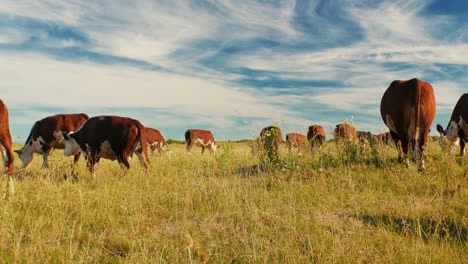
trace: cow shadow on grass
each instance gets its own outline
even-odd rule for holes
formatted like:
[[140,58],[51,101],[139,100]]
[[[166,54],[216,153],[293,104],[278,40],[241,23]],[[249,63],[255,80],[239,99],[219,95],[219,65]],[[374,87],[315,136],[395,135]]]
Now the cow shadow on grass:
[[392,216],[387,214],[377,215],[363,214],[365,215],[356,216],[354,217],[360,220],[365,224],[377,227],[385,228],[400,235],[419,237],[425,241],[432,239],[446,240],[463,244],[468,242],[468,226],[464,224],[460,223],[449,217],[446,217],[440,220],[437,220],[425,217],[417,218]]

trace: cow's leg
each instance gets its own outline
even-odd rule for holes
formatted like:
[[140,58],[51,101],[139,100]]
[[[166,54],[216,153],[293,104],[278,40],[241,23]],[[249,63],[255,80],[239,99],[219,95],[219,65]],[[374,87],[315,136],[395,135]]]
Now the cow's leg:
[[81,155],[81,153],[77,153],[74,157],[73,161],[70,167],[70,174],[72,178],[72,179],[75,183],[78,179],[77,180],[77,175],[75,171],[78,162]]
[[155,144],[150,144],[151,155],[152,154],[153,155],[155,150],[157,147],[157,143]]
[[410,166],[410,162],[409,160],[408,153],[410,148],[410,144],[409,140],[405,137],[404,137],[400,139],[401,147],[403,153],[404,163],[408,166]]
[[93,179],[95,176],[95,169],[96,165],[99,160],[99,158],[96,150],[93,150],[89,152],[87,162],[88,169],[92,175]]
[[420,136],[418,144],[415,147],[415,152],[418,151],[417,156],[416,154],[419,164],[418,169],[419,171],[423,171],[425,170],[424,153],[426,146],[426,141],[427,135],[424,135],[424,134]]
[[138,151],[134,153],[137,155],[137,156],[140,162],[141,166],[145,168],[145,171],[148,172],[149,170],[149,162],[145,157],[142,152],[138,152]]
[[201,146],[201,153],[203,156],[205,149],[205,147],[203,146]]
[[400,140],[398,136],[395,132],[391,131],[390,130],[390,134],[395,144],[395,146],[398,152],[398,161],[401,162],[402,162],[402,157],[401,153],[403,152],[402,147],[401,141]]
[[463,130],[464,129],[459,129],[458,136],[460,140],[459,139],[460,149],[460,156],[462,156],[462,158],[465,154],[465,134]]
[[125,172],[127,172],[130,167],[129,164],[127,157],[129,156],[122,153],[117,156],[118,161],[120,165]]
[[6,187],[7,195],[10,194],[14,194],[15,191],[13,177],[13,155],[11,151],[4,147],[2,143],[0,141],[0,150],[7,179]]
[[191,141],[187,141],[189,142],[186,142],[186,149],[189,154],[191,150],[193,145],[192,145]]
[[48,157],[50,153],[51,150],[52,149],[44,145],[42,148],[42,152],[43,160],[42,168],[46,168],[50,167],[48,165]]

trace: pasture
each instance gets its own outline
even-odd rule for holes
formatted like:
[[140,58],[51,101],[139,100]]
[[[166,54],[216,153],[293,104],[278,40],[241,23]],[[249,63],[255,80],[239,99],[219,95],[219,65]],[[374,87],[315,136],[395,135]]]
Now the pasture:
[[[79,159],[78,182],[72,182],[68,176],[71,159],[63,157],[63,151],[55,150],[51,155],[48,169],[41,169],[42,158],[36,155],[30,167],[21,170],[17,156],[15,162],[15,196],[0,200],[0,261],[11,263],[67,263],[71,262],[152,263],[385,263],[468,263],[468,159],[442,153],[436,141],[427,145],[426,170],[419,174],[415,162],[409,167],[398,162],[396,149],[389,146],[359,147],[338,147],[332,142],[328,142],[314,153],[306,152],[300,157],[294,149],[290,155],[285,145],[280,148],[280,165],[263,168],[258,157],[252,156],[247,143],[221,142],[223,146],[215,156],[200,155],[200,148],[194,148],[191,155],[187,155],[184,144],[175,143],[169,144],[170,152],[160,157],[157,153],[150,155],[151,165],[150,173],[146,175],[135,156],[130,162],[131,169],[125,175],[116,162],[101,159],[93,179],[86,169],[84,159]],[[0,184],[5,187],[5,176]]]

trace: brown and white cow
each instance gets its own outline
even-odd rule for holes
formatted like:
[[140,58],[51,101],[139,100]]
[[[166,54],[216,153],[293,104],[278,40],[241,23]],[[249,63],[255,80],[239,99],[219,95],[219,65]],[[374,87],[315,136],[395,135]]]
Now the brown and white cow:
[[159,130],[153,128],[145,127],[147,139],[147,143],[150,145],[150,149],[153,154],[155,149],[157,149],[159,154],[161,154],[167,151],[168,147],[163,135]]
[[142,166],[148,171],[149,167],[149,162],[147,152],[147,138],[145,132],[144,126],[137,120],[125,117],[107,115],[89,118],[76,132],[64,133],[64,155],[69,156],[83,153],[87,161],[87,165],[90,172],[94,174],[95,165],[99,162],[100,158],[112,160],[116,160],[126,172],[130,166],[128,160],[135,152]]
[[286,141],[289,151],[293,150],[291,149],[293,148],[297,148],[299,152],[306,146],[307,146],[307,138],[305,135],[298,133],[291,132],[286,134]]
[[435,117],[436,111],[436,106],[434,94],[431,84],[422,81],[418,79],[405,80],[397,80],[392,82],[383,95],[380,108],[382,120],[390,130],[391,136],[397,146],[401,143],[400,150],[400,161],[401,159],[401,152],[406,155],[409,151],[413,151],[413,158],[419,161],[419,170],[424,170],[424,151],[431,125]]
[[468,93],[464,93],[459,99],[454,108],[449,122],[445,130],[444,131],[440,124],[437,124],[437,131],[440,133],[439,142],[444,152],[450,144],[451,145],[459,139],[460,147],[460,156],[465,156],[465,144],[468,140],[468,128],[467,124],[468,120]]
[[318,146],[322,146],[326,139],[326,135],[325,131],[323,127],[319,125],[313,125],[308,127],[307,139],[310,143],[311,148],[313,148]]
[[14,162],[14,158],[12,150],[12,141],[9,126],[9,115],[8,108],[0,98],[0,151],[3,161],[3,165],[7,175],[7,191],[9,190],[9,186],[12,194],[14,193],[13,173],[14,165],[13,167]]
[[359,143],[359,139],[358,137],[356,128],[348,124],[344,123],[345,124],[337,124],[334,131],[334,135],[336,142],[338,142],[342,141],[346,143],[353,143],[357,144]]
[[215,154],[217,149],[221,146],[217,145],[216,146],[216,142],[211,132],[212,131],[197,129],[188,129],[185,133],[185,138],[186,148],[189,153],[194,145],[199,146],[202,148],[201,154],[202,153],[203,154],[205,150],[205,148],[209,148],[210,154]]
[[[15,150],[22,162],[22,167],[25,168],[31,163],[34,153],[42,154],[43,158],[43,162],[42,167],[48,167],[48,159],[51,149],[64,149],[62,132],[68,133],[76,130],[90,117],[82,112],[81,114],[60,114],[47,117],[36,122],[32,128],[24,146],[20,150]],[[78,153],[74,159],[75,164],[78,161],[80,154]]]

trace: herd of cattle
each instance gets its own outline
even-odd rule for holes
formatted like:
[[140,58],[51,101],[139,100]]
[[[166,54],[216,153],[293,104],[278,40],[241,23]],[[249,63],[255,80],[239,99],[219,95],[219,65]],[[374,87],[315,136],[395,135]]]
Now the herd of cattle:
[[[60,114],[47,117],[38,121],[34,124],[24,145],[21,149],[15,151],[22,162],[23,169],[29,165],[32,160],[34,152],[43,155],[43,167],[48,167],[48,159],[51,149],[64,149],[65,156],[74,156],[75,165],[82,153],[87,162],[88,169],[92,172],[100,158],[115,160],[125,169],[129,168],[128,159],[135,153],[143,167],[148,171],[149,163],[147,151],[147,144],[152,151],[157,150],[161,153],[168,149],[167,144],[161,132],[157,129],[145,127],[137,120],[125,117],[107,115],[91,117],[85,114]],[[400,150],[400,159],[411,151],[414,157],[419,163],[419,170],[425,169],[423,155],[431,125],[435,117],[436,107],[433,89],[431,85],[418,79],[413,79],[405,81],[393,81],[382,96],[380,108],[381,116],[389,131],[379,135],[372,135],[368,132],[358,131],[349,124],[337,124],[334,132],[335,138],[349,142],[360,143],[371,138],[380,142],[389,142],[390,137]],[[455,143],[460,142],[460,156],[464,155],[465,143],[468,139],[468,99],[468,94],[464,93],[460,98],[455,106],[445,131],[439,124],[436,129],[440,133],[439,142],[443,150]],[[14,192],[12,177],[14,156],[12,150],[12,143],[9,126],[9,114],[6,106],[0,99],[0,148],[7,175],[7,186]],[[285,138],[290,149],[307,145],[313,148],[321,145],[326,139],[326,133],[321,125],[311,125],[306,135],[295,133],[288,133]],[[198,129],[188,129],[185,133],[185,139],[187,151],[191,150],[192,146],[196,145],[202,147],[202,154],[206,148],[213,154],[219,146],[210,131]],[[275,126],[263,128],[255,143],[263,149],[266,144],[265,140],[269,138],[278,143],[282,141],[281,129]]]

